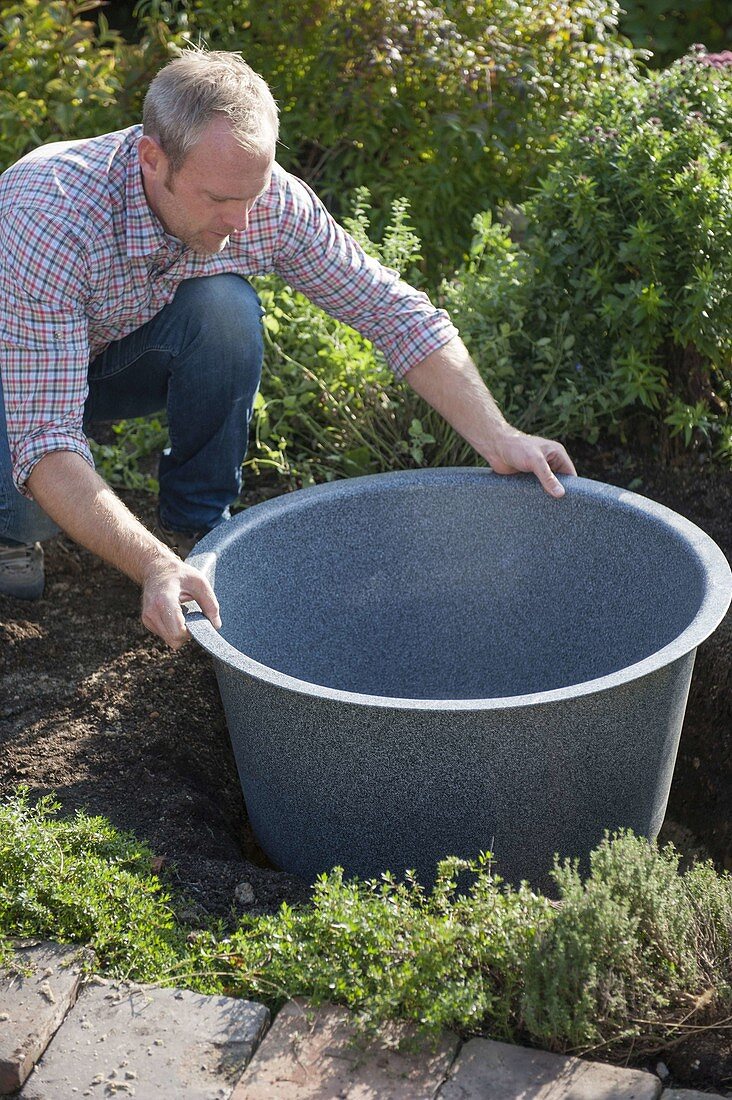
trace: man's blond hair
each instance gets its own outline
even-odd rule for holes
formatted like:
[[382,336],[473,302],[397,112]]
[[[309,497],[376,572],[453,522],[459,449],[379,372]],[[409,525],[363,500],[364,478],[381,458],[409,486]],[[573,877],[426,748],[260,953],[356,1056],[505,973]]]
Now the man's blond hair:
[[278,108],[266,82],[248,65],[238,53],[191,48],[165,66],[152,81],[145,98],[143,110],[143,133],[156,138],[169,160],[171,175],[178,171],[210,122],[220,115],[228,117],[234,137],[243,148],[256,154],[273,153],[278,134]]

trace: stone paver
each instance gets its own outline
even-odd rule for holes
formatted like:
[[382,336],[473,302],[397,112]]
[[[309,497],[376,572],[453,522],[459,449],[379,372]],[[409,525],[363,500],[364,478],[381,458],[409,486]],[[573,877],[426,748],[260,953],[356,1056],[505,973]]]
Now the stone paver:
[[23,1084],[77,997],[85,952],[77,947],[65,947],[49,943],[42,943],[18,951],[12,968],[0,976],[0,1095],[6,1095],[18,1089]]
[[448,1080],[438,1094],[439,1100],[656,1100],[661,1094],[662,1086],[658,1079],[650,1074],[519,1047],[482,1039],[473,1039],[463,1047],[450,1073]]
[[187,991],[96,981],[83,989],[64,1025],[20,1093],[22,1100],[73,1100],[77,1097],[93,1097],[105,1100],[112,1096],[149,1100],[227,1100],[268,1024],[269,1012],[263,1005],[231,998],[200,995]]
[[715,1100],[715,1097],[722,1098],[722,1094],[716,1093],[701,1092],[697,1090],[679,1089],[678,1088],[664,1090],[662,1096],[662,1100]]
[[0,1097],[21,1090],[17,1100],[73,1100],[77,1097],[135,1097],[148,1100],[659,1100],[707,1100],[712,1094],[686,1089],[663,1089],[659,1080],[650,1074],[480,1039],[473,1039],[460,1049],[457,1036],[445,1031],[436,1045],[422,1041],[398,1047],[415,1034],[407,1024],[392,1024],[376,1037],[363,1037],[347,1010],[336,1006],[314,1007],[302,999],[287,1003],[259,1046],[270,1019],[264,1005],[230,998],[95,979],[79,993],[83,963],[91,954],[82,949],[43,943],[21,949],[14,967],[0,975]]
[[378,1039],[364,1040],[358,1033],[347,1011],[335,1006],[313,1007],[298,999],[284,1006],[233,1093],[232,1100],[378,1100],[432,1100],[445,1077],[457,1049],[458,1038],[445,1031],[436,1046],[422,1043],[414,1050],[396,1050],[399,1040],[412,1033],[407,1026],[394,1026]]

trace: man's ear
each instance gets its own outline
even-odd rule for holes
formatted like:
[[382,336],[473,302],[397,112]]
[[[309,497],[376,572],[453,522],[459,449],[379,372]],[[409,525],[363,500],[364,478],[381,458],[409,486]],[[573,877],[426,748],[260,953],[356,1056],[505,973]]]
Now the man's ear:
[[146,179],[154,180],[165,179],[168,169],[168,159],[156,138],[149,135],[143,135],[138,144],[138,156],[141,169]]

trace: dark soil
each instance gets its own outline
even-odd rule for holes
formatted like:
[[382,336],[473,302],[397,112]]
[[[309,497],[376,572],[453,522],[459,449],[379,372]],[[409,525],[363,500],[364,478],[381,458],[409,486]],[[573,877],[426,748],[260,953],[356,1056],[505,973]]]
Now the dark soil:
[[[239,908],[234,892],[241,882],[250,882],[256,896],[248,911],[272,910],[284,899],[297,902],[308,897],[306,885],[269,867],[249,828],[214,676],[208,657],[192,643],[175,655],[145,631],[139,620],[139,595],[134,585],[62,536],[46,545],[47,583],[45,598],[33,604],[0,598],[0,796],[23,782],[34,796],[54,791],[67,814],[78,808],[100,815],[147,841],[162,860],[162,874],[170,887],[189,896],[187,917],[194,920],[203,915],[234,916]],[[664,834],[689,855],[712,856],[720,868],[732,869],[732,614],[699,650]],[[632,458],[622,450],[575,448],[574,456],[581,474],[633,489],[671,507],[708,531],[732,560],[732,473],[689,462],[664,467]],[[660,1055],[671,1074],[666,1083],[698,1088],[732,1089],[732,1031],[699,1033]],[[121,493],[144,522],[152,523],[154,502],[143,494]],[[243,502],[254,503],[260,490]]]

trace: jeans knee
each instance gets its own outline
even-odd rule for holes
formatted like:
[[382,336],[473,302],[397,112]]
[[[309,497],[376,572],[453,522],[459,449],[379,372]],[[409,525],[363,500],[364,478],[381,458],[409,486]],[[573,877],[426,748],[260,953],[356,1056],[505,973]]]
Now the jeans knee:
[[6,539],[21,543],[30,543],[50,539],[59,534],[60,529],[48,515],[34,502],[22,496],[14,489],[6,494],[4,500],[0,495],[0,541]]
[[245,279],[229,274],[189,280],[179,286],[169,323],[178,328],[179,353],[171,359],[167,404],[169,430],[172,442],[181,441],[181,417],[188,419],[193,411],[199,426],[239,422],[246,428],[251,417],[261,377],[263,354],[262,309],[257,294]]
[[243,353],[255,360],[261,361],[263,349],[262,317],[263,312],[258,295],[249,282],[242,277],[234,274],[224,274],[215,276],[191,279],[181,283],[176,294],[176,304],[184,309],[190,335],[196,334],[205,341],[209,348],[231,348],[239,357]]

